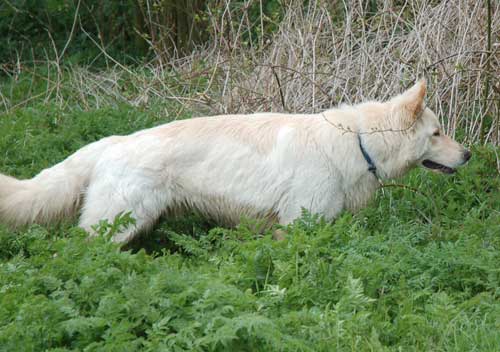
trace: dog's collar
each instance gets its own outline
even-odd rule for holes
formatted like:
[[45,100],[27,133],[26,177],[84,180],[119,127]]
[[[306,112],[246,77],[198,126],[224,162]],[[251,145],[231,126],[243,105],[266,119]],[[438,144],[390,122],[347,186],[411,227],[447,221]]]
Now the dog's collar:
[[368,171],[370,172],[378,179],[377,173],[377,169],[372,159],[368,153],[363,146],[362,139],[361,141],[361,136],[358,132],[357,137],[358,135],[358,141],[361,152],[369,167],[368,166]]

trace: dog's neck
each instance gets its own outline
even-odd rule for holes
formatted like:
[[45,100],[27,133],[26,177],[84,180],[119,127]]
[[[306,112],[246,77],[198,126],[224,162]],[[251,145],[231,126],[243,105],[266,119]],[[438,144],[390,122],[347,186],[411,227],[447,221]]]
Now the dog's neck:
[[416,166],[416,158],[412,155],[412,151],[405,147],[405,143],[409,143],[408,139],[413,137],[407,135],[401,136],[396,132],[380,132],[362,135],[362,145],[364,149],[368,154],[373,163],[376,167],[376,175],[378,179],[387,180],[402,177],[414,167]]

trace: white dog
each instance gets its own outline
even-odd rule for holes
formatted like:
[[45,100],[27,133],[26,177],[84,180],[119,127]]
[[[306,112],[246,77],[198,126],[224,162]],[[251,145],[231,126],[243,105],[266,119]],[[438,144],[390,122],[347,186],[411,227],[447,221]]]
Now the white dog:
[[386,102],[369,102],[350,107],[342,107],[311,115],[292,115],[269,113],[207,117],[173,122],[126,136],[112,136],[85,146],[62,162],[42,172],[30,180],[20,180],[0,174],[0,221],[16,226],[32,223],[45,223],[81,212],[80,226],[88,230],[102,219],[113,220],[121,212],[130,212],[136,223],[114,237],[115,241],[125,243],[142,231],[153,225],[162,214],[172,214],[183,209],[193,209],[223,224],[237,224],[242,216],[287,224],[300,216],[302,207],[331,219],[345,209],[354,210],[366,204],[379,185],[379,179],[390,179],[401,176],[414,166],[421,165],[450,174],[470,158],[471,153],[458,143],[443,135],[435,114],[424,105],[426,86],[423,80],[405,92]]

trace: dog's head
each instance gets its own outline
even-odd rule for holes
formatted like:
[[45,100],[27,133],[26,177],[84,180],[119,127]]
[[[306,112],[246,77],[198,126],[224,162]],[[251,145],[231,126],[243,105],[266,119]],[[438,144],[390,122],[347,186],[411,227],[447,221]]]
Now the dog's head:
[[425,107],[426,81],[420,80],[411,88],[399,96],[391,100],[392,110],[397,118],[401,129],[408,129],[408,137],[407,142],[404,147],[412,150],[407,150],[407,155],[412,155],[416,164],[437,171],[449,174],[454,173],[457,167],[466,163],[471,158],[471,152],[460,144],[444,134],[441,128],[439,121],[436,116],[429,108]]

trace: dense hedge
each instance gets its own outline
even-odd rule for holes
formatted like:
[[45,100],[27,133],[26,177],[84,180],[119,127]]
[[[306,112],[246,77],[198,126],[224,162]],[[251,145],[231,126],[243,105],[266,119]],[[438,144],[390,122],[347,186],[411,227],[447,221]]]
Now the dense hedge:
[[[70,38],[70,44],[64,53],[73,62],[81,62],[103,63],[105,58],[98,46],[105,49],[109,54],[123,62],[130,62],[162,52],[172,53],[174,48],[181,52],[189,52],[194,45],[201,44],[208,39],[211,30],[210,15],[221,16],[225,10],[224,1],[186,0],[117,0],[111,1],[89,0],[12,0],[0,2],[0,62],[16,62],[18,58],[25,60],[37,60],[53,59],[60,55]],[[247,16],[252,33],[248,34],[249,39],[256,40],[262,35],[261,31],[272,32],[283,8],[278,0],[265,1],[262,8],[262,24],[260,2],[254,1],[247,7],[245,1],[230,1],[231,10],[237,17],[227,17],[236,27],[243,16]]]

